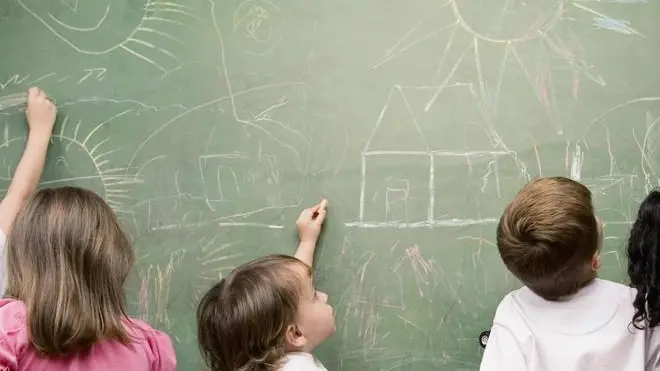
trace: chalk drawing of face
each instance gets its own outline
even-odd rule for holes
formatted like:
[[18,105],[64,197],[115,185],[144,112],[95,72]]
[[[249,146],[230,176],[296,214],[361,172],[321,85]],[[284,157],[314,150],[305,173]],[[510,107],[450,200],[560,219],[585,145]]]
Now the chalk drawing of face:
[[283,15],[281,10],[278,5],[271,1],[265,0],[249,0],[242,3],[236,8],[233,19],[233,32],[240,37],[247,53],[255,55],[264,55],[268,54],[274,50],[282,40],[281,31],[283,24]]
[[97,1],[59,0],[44,2],[37,0],[18,0],[20,6],[60,40],[78,52],[85,55],[103,55],[117,51],[121,51],[150,64],[164,73],[177,68],[182,64],[180,57],[175,51],[184,42],[176,35],[189,24],[200,19],[199,10],[172,0],[165,1],[155,0],[101,0]]

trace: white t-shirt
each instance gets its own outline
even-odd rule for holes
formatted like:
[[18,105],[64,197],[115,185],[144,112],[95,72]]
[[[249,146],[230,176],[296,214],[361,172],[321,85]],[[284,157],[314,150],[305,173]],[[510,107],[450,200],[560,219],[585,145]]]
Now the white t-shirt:
[[497,310],[479,371],[591,371],[604,370],[629,371],[652,370],[658,362],[658,336],[652,335],[653,331],[638,330],[630,324],[635,312],[632,303],[636,291],[619,283],[597,279],[574,295],[557,302],[547,301],[525,287],[510,293],[502,301]]
[[285,362],[283,366],[279,371],[327,371],[327,370],[320,361],[316,360],[312,354],[300,352],[296,352],[292,353],[287,353],[285,356]]

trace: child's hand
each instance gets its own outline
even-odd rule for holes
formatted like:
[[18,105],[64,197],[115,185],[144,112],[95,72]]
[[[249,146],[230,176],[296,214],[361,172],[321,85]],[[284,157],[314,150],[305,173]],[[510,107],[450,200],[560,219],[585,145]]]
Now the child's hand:
[[321,232],[322,225],[326,217],[327,201],[324,199],[318,204],[302,211],[296,222],[296,225],[301,244],[310,244],[315,245]]
[[44,92],[38,88],[33,87],[28,90],[27,106],[26,111],[26,116],[29,128],[30,134],[42,134],[47,136],[51,135],[56,116],[56,107],[46,96]]

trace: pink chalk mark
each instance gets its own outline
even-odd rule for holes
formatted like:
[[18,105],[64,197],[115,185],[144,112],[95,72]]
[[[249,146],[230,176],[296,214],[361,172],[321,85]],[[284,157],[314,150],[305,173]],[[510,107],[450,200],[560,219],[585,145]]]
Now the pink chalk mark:
[[548,114],[550,111],[550,102],[548,97],[548,93],[546,85],[546,71],[541,71],[537,76],[537,95],[538,99],[545,109]]

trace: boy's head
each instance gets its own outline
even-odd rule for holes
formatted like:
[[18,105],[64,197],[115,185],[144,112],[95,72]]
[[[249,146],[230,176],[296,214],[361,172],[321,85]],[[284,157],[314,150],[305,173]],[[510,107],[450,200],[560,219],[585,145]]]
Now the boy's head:
[[573,294],[593,280],[599,267],[599,254],[602,230],[599,222],[594,213],[590,190],[583,185],[567,178],[559,177],[535,179],[523,187],[514,199],[505,209],[497,228],[497,243],[503,262],[512,273],[534,292],[547,300],[556,300],[564,296]]
[[281,255],[274,255],[255,260],[237,268],[208,291],[202,299],[197,312],[198,330],[198,340],[203,357],[211,370],[275,370],[286,352],[300,351],[309,352],[335,332],[332,306],[327,304],[327,295],[314,290],[311,269],[301,261],[293,257]]

